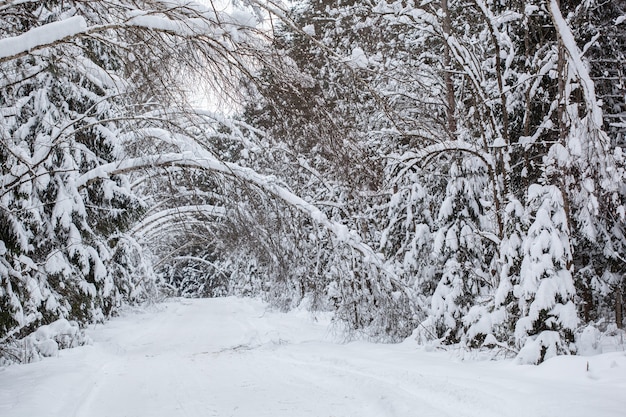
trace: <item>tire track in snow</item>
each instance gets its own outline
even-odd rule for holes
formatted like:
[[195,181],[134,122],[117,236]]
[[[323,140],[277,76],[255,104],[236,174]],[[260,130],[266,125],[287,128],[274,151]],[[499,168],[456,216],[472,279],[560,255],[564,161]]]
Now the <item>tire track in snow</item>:
[[[388,376],[372,371],[381,364],[371,363],[368,371],[357,369],[345,359],[322,357],[317,361],[307,361],[299,359],[282,357],[282,361],[292,364],[302,371],[307,381],[311,381],[315,373],[316,385],[325,385],[329,379],[337,379],[346,384],[357,385],[361,399],[370,402],[377,411],[373,416],[406,416],[415,411],[418,415],[483,417],[494,416],[500,417],[510,415],[504,412],[511,404],[500,396],[477,389],[471,389],[440,377],[426,376],[408,372],[400,380],[395,373]],[[524,415],[537,415],[530,412],[524,412]]]

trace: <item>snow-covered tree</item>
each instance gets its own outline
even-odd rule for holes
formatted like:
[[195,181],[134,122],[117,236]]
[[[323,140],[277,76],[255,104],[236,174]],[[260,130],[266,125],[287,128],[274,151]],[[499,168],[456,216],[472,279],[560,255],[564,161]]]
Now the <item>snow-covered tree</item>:
[[484,239],[483,234],[487,232],[483,224],[483,218],[485,214],[484,201],[482,196],[487,180],[483,163],[479,158],[468,158],[462,161],[456,160],[451,161],[448,174],[450,178],[446,188],[446,195],[439,209],[433,249],[441,272],[441,277],[432,298],[430,315],[439,336],[444,338],[449,342],[457,342],[464,338],[464,322],[470,307],[479,304],[482,298],[492,290],[493,281],[489,271],[495,251],[489,240]]
[[520,268],[520,281],[513,289],[513,294],[519,301],[519,318],[516,324],[515,335],[517,345],[523,348],[520,352],[520,360],[529,363],[538,363],[558,354],[569,353],[575,350],[570,344],[579,321],[573,300],[576,292],[571,269],[571,250],[570,231],[562,194],[558,187],[551,185],[533,185],[529,188],[528,197],[530,213],[532,220],[522,247],[523,259]]
[[[132,191],[127,178],[121,175],[95,182],[88,188],[77,187],[76,180],[79,174],[123,157],[123,150],[118,138],[124,127],[113,120],[124,116],[124,82],[118,75],[123,58],[116,49],[100,39],[77,39],[72,43],[59,42],[59,37],[83,28],[87,19],[93,19],[96,9],[66,2],[8,4],[1,9],[8,22],[4,27],[3,51],[1,104],[2,160],[2,247],[2,309],[5,313],[2,335],[22,335],[40,325],[60,317],[83,321],[100,320],[110,314],[121,301],[144,298],[151,289],[151,282],[141,282],[138,271],[120,271],[113,267],[121,262],[143,263],[141,251],[118,245],[119,241],[130,241],[123,234],[144,209],[142,203]],[[12,51],[23,47],[34,48],[35,52],[25,54]],[[46,46],[31,45],[31,39]]]

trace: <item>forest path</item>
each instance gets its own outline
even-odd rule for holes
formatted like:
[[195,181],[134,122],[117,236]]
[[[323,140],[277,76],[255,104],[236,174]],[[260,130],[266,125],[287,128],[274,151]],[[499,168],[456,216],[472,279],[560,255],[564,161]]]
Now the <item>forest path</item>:
[[[0,371],[0,417],[207,417],[211,416],[288,417],[386,417],[390,416],[449,417],[623,416],[626,411],[626,356],[623,352],[588,358],[564,357],[553,359],[538,367],[513,365],[510,361],[492,362],[461,362],[442,352],[425,352],[410,341],[393,346],[360,342],[344,344],[335,343],[325,320],[316,321],[306,312],[283,314],[269,311],[258,301],[233,298],[202,300],[176,300],[156,306],[151,312],[130,313],[89,331],[94,343],[89,346],[63,351],[58,357],[27,365],[13,366]],[[586,371],[587,360],[591,371]]]

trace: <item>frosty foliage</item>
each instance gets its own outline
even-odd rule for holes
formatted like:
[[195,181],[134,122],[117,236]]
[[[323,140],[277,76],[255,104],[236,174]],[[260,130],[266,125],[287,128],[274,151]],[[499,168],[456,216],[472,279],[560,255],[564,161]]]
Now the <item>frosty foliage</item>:
[[[276,42],[307,81],[288,88],[272,82],[271,68],[263,68],[258,74],[265,83],[251,89],[246,120],[266,130],[269,144],[282,154],[276,173],[300,194],[315,199],[341,205],[340,218],[385,254],[387,264],[409,296],[408,309],[376,300],[382,314],[397,317],[407,312],[420,340],[471,347],[492,347],[520,353],[520,362],[537,363],[552,355],[577,352],[573,341],[582,324],[603,318],[623,324],[624,258],[624,185],[623,132],[607,112],[616,114],[624,103],[610,93],[613,109],[602,108],[595,86],[604,70],[617,62],[598,49],[600,39],[623,45],[623,37],[603,24],[608,14],[617,20],[620,11],[603,3],[503,2],[450,0],[441,2],[381,1],[375,3],[306,1],[283,13],[291,19],[275,31]],[[342,276],[345,283],[353,282],[359,260]],[[358,307],[353,317],[342,315],[352,328],[360,328]],[[394,333],[371,322],[369,334]],[[357,291],[377,299],[381,295],[362,286]],[[381,161],[385,164],[363,167],[362,161]],[[334,298],[340,288],[333,284],[327,294]],[[342,144],[339,151],[330,154],[324,149]]]

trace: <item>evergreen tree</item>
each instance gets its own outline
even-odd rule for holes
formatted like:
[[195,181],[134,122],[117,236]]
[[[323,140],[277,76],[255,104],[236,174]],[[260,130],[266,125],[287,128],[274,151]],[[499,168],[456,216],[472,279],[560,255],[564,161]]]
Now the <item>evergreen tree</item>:
[[571,271],[571,249],[570,232],[566,213],[563,206],[563,197],[558,187],[534,185],[529,188],[529,198],[532,220],[522,249],[523,257],[521,268],[520,283],[514,287],[513,294],[519,301],[520,316],[516,324],[515,335],[518,346],[523,346],[519,356],[520,362],[537,363],[556,355],[575,351],[571,344],[579,321],[573,300],[576,292]]
[[[79,174],[118,159],[123,153],[117,138],[123,127],[110,121],[123,115],[123,101],[118,98],[123,89],[116,76],[121,57],[107,43],[92,39],[80,39],[72,44],[53,45],[39,52],[3,62],[0,104],[2,108],[2,234],[0,238],[5,249],[2,254],[2,310],[6,312],[2,325],[2,335],[23,335],[40,325],[61,317],[82,321],[103,320],[122,300],[142,299],[151,291],[149,283],[137,285],[138,276],[129,277],[130,271],[116,271],[111,265],[119,265],[121,258],[135,259],[143,253],[117,245],[130,223],[142,213],[143,206],[124,175],[96,182],[86,189],[74,184]],[[71,16],[78,12],[69,2],[20,3],[2,10],[12,24],[5,26],[5,35],[14,36]],[[88,20],[94,9],[81,7],[80,11]]]

